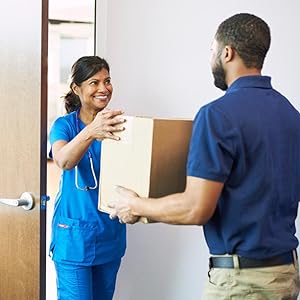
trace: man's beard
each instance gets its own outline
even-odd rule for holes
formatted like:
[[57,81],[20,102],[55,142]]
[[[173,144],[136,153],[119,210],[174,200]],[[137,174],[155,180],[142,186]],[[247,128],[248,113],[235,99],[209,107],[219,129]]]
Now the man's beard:
[[215,65],[213,69],[212,70],[213,75],[214,79],[214,83],[216,87],[222,89],[220,90],[226,91],[228,87],[225,77],[226,77],[224,69],[221,64],[220,60],[218,60]]

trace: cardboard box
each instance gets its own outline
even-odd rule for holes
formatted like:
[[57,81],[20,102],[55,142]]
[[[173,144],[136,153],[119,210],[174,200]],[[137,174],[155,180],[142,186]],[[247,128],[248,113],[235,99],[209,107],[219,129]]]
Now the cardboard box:
[[114,190],[114,185],[120,185],[133,190],[143,197],[160,197],[169,194],[184,191],[186,182],[186,163],[192,129],[192,120],[174,119],[160,119],[145,117],[129,117],[125,116],[126,121],[125,126],[125,130],[119,134],[121,141],[105,140],[102,143],[100,186],[98,209],[107,213],[111,210],[107,207],[107,201],[114,198],[117,194]]

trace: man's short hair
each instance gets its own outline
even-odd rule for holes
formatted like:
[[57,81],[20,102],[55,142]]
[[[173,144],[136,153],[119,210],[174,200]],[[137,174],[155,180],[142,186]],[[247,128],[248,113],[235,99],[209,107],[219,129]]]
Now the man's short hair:
[[220,24],[217,30],[215,38],[222,47],[227,45],[233,47],[243,61],[246,67],[250,68],[252,67],[262,69],[265,57],[269,49],[271,40],[270,29],[267,23],[260,18],[254,15],[246,13],[239,13],[227,19]]

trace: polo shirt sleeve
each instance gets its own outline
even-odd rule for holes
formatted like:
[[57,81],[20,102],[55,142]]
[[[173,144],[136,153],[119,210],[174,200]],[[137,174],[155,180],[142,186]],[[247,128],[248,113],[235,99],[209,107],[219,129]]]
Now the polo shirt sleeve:
[[234,143],[236,134],[234,129],[230,121],[223,112],[208,105],[200,109],[194,120],[192,136],[191,138],[189,152],[187,163],[187,175],[225,183],[230,173],[234,162],[235,152],[235,147]]

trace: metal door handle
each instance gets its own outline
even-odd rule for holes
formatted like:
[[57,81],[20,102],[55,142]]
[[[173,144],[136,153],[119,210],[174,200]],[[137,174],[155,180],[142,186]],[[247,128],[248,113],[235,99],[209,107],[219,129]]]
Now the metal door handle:
[[7,205],[14,206],[16,207],[21,206],[26,210],[30,210],[33,208],[34,204],[34,199],[30,192],[25,192],[21,195],[20,199],[0,199],[0,203],[6,204]]

